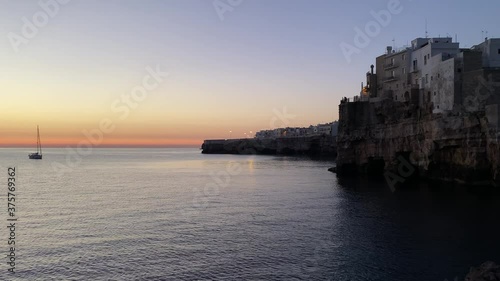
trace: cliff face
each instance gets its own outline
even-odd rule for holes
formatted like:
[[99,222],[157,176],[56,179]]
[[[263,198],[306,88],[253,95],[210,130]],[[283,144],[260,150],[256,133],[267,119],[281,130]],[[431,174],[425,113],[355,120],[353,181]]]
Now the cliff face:
[[422,108],[410,103],[395,102],[389,99],[375,102],[342,102],[339,107],[340,117],[339,121],[337,171],[338,175],[353,174],[366,174],[378,176],[385,176],[387,180],[394,183],[403,182],[408,178],[419,177],[472,184],[500,184],[498,129],[498,105],[488,106],[486,110],[474,112],[451,112],[439,114],[430,114],[431,108]]
[[331,136],[323,135],[322,136],[292,137],[261,139],[256,138],[248,139],[209,140],[205,140],[202,146],[202,153],[207,154],[240,154],[275,155],[305,155],[332,158],[336,157],[336,145],[335,138]]

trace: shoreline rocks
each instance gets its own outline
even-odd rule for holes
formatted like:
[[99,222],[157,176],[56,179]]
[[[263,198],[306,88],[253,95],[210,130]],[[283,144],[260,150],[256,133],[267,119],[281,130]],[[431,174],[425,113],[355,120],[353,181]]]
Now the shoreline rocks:
[[484,263],[478,267],[472,267],[467,275],[465,279],[465,281],[500,281],[500,265],[498,265],[491,261],[489,261]]

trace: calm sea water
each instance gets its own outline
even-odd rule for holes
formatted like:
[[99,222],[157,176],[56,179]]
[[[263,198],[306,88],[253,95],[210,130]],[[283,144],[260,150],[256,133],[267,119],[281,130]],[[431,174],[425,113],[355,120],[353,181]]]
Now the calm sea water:
[[[3,258],[0,268],[0,280],[420,280],[452,280],[456,276],[463,278],[470,266],[489,260],[500,262],[500,233],[498,219],[500,212],[500,198],[495,192],[443,187],[436,188],[422,187],[393,193],[385,184],[359,180],[339,181],[334,174],[327,172],[332,163],[290,157],[203,155],[196,149],[95,149],[78,162],[63,149],[45,149],[42,161],[28,160],[29,149],[0,149],[0,197],[1,201],[0,218],[3,225],[0,237],[0,248]],[[16,274],[9,274],[5,256],[8,252],[7,205],[7,169],[11,165],[17,168],[16,212],[19,220],[16,224]]]

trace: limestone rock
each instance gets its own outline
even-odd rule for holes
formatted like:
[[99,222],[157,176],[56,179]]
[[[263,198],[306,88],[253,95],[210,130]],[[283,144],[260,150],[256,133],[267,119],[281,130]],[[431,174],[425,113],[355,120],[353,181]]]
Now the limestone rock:
[[470,271],[468,275],[466,276],[465,281],[500,281],[500,266],[494,263],[494,262],[489,261],[484,263],[480,266],[475,268],[473,267]]

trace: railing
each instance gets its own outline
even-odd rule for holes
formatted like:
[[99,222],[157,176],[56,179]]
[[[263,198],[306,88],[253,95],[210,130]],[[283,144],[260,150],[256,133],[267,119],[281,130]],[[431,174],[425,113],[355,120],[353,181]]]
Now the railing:
[[396,68],[398,67],[398,65],[394,63],[392,63],[384,65],[384,69],[386,70]]
[[391,77],[387,77],[384,81],[385,82],[390,82],[398,80],[398,77],[396,76],[389,76]]

